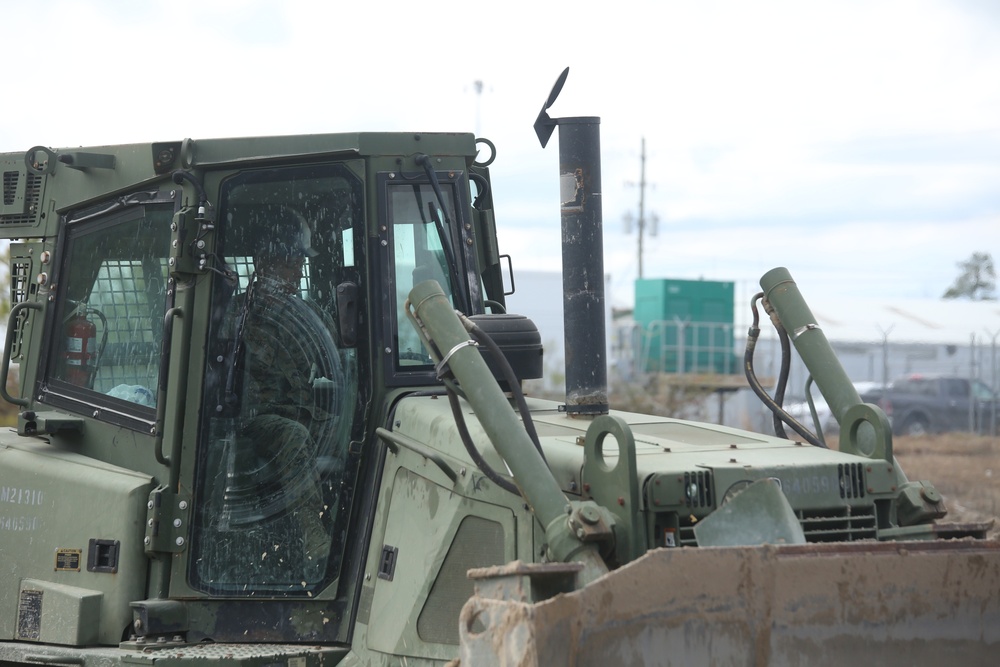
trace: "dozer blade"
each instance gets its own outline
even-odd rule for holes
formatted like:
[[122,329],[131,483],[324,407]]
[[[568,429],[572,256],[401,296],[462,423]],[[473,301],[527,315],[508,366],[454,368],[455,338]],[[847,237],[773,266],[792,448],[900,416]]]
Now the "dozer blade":
[[[994,665],[1000,662],[1000,541],[959,541],[814,544],[779,546],[660,549],[652,552],[579,590],[531,603],[525,577],[508,571],[509,586],[496,585],[497,571],[480,573],[494,581],[477,581],[477,594],[464,606],[461,623],[461,665],[575,666],[602,665],[811,665]],[[486,590],[507,590],[505,596],[483,597]]]

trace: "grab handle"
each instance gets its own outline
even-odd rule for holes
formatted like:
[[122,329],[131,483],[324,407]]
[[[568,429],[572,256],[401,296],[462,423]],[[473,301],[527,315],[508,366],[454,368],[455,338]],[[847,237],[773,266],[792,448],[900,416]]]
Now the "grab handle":
[[15,323],[21,312],[26,309],[37,310],[43,310],[43,304],[36,302],[23,302],[15,305],[10,311],[4,345],[2,364],[0,368],[0,397],[12,404],[23,407],[27,407],[31,401],[27,398],[20,398],[11,396],[6,389],[10,366],[11,352],[15,331]]

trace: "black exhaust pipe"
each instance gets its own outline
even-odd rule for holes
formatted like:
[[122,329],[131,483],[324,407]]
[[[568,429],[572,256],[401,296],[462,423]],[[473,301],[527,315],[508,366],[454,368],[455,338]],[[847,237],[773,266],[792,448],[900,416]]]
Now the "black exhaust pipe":
[[533,126],[544,149],[557,124],[561,127],[559,139],[561,210],[566,398],[565,412],[572,415],[600,415],[609,412],[607,377],[605,313],[605,281],[603,263],[602,198],[600,160],[600,118],[594,117],[549,118],[547,111],[560,92],[568,74],[567,67],[560,76]]

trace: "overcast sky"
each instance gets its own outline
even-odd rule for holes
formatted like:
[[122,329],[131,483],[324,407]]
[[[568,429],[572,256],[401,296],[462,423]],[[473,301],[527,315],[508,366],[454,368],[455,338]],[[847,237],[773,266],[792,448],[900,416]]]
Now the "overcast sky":
[[570,65],[570,76],[550,115],[602,117],[605,260],[614,305],[630,305],[637,271],[637,234],[625,234],[624,217],[638,214],[641,141],[646,140],[646,212],[658,216],[658,236],[646,239],[645,276],[735,280],[741,293],[753,291],[760,275],[777,265],[787,266],[810,302],[838,293],[846,296],[939,297],[959,274],[956,264],[980,250],[1000,261],[1000,3],[992,0],[784,2],[769,1],[445,2],[236,1],[1,0],[0,38],[6,62],[0,109],[0,151],[213,137],[371,130],[476,131],[498,144],[493,172],[501,251],[513,255],[515,268],[559,270],[558,147],[540,148],[531,126],[561,69]]

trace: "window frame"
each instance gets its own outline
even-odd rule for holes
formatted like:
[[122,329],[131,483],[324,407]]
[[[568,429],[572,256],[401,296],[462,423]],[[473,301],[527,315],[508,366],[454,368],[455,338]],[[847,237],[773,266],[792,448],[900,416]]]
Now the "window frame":
[[[353,197],[352,212],[358,216],[350,227],[338,228],[331,226],[313,230],[313,244],[321,234],[339,234],[338,246],[341,266],[326,277],[361,283],[360,299],[364,300],[364,284],[368,278],[365,267],[367,259],[363,250],[367,217],[365,180],[350,159],[253,167],[229,172],[219,176],[217,203],[219,220],[216,252],[230,270],[235,269],[240,277],[235,291],[244,290],[253,272],[245,237],[231,227],[227,217],[233,202],[235,189],[248,184],[256,186],[275,185],[291,181],[294,173],[313,173],[316,179],[342,179]],[[347,615],[350,600],[338,592],[352,589],[350,581],[358,566],[350,538],[339,548],[336,567],[326,572],[322,580],[292,589],[278,581],[258,582],[247,587],[207,580],[193,565],[215,534],[202,512],[211,505],[207,496],[200,491],[195,497],[195,515],[191,522],[191,542],[184,561],[175,571],[177,576],[171,585],[178,586],[178,594],[192,595],[211,600],[236,599],[257,599],[272,604],[307,605],[322,593],[325,603],[342,610],[336,616]],[[209,282],[209,309],[212,314],[206,327],[206,366],[203,370],[205,382],[198,428],[198,453],[192,466],[193,487],[203,491],[204,479],[217,470],[209,460],[212,448],[213,418],[233,418],[214,398],[221,386],[208,387],[207,377],[223,378],[229,359],[217,356],[217,327],[222,325],[219,295],[227,289],[217,282],[225,279],[216,273]],[[368,369],[368,338],[361,335],[356,343],[341,349],[354,349],[355,401],[349,429],[344,474],[350,477],[332,499],[339,499],[346,510],[335,518],[333,531],[351,535],[359,530],[354,512],[360,485],[361,448],[357,446],[367,418],[366,408],[373,390]],[[339,320],[334,311],[323,307],[331,331],[339,341]],[[311,281],[312,261],[305,263],[300,297],[306,297],[306,285],[316,286]],[[338,591],[337,598],[327,598],[329,591]],[[364,304],[358,304],[359,311],[364,312]]]
[[[56,242],[58,262],[53,275],[55,302],[47,314],[42,346],[43,351],[35,393],[38,403],[76,413],[113,425],[148,434],[154,430],[156,419],[157,386],[147,387],[153,394],[154,406],[148,406],[117,398],[95,389],[74,385],[57,375],[57,360],[64,333],[60,325],[67,313],[70,267],[73,260],[73,248],[79,239],[116,227],[144,219],[149,208],[162,207],[172,217],[179,210],[181,203],[174,190],[139,191],[137,193],[106,200],[98,204],[63,214],[60,235]],[[173,306],[174,291],[166,286],[160,322],[168,309]],[[162,257],[165,261],[170,256],[168,227]],[[158,369],[162,365],[163,346],[155,356]]]
[[[379,172],[377,176],[377,184],[379,217],[378,254],[382,263],[380,278],[383,284],[382,294],[381,315],[378,319],[379,339],[383,344],[378,352],[382,357],[383,379],[387,387],[425,386],[439,384],[433,363],[408,367],[399,363],[398,334],[400,327],[411,327],[395,302],[398,283],[396,272],[395,229],[390,193],[391,189],[403,186],[432,186],[424,173]],[[470,268],[476,265],[475,244],[467,241],[472,238],[472,225],[468,223],[469,193],[464,185],[467,181],[465,172],[457,170],[435,172],[446,198],[450,189],[453,210],[452,229],[444,230],[450,235],[442,242],[449,242],[451,254],[457,264],[454,276],[448,276],[449,280],[456,281],[449,296],[456,308],[462,309],[465,302],[473,305],[466,307],[474,312],[482,312],[482,297],[478,274],[473,281],[470,277]]]

